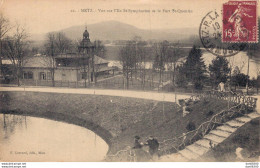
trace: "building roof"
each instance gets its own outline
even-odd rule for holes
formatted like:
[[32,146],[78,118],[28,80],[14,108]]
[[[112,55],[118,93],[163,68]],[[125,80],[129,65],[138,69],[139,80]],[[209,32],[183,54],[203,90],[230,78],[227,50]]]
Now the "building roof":
[[95,65],[96,64],[107,64],[110,63],[106,60],[102,58],[95,55],[94,58]]
[[[45,55],[36,55],[34,56],[28,57],[27,59],[23,61],[23,67],[30,68],[48,68],[52,67],[52,59],[49,57]],[[106,60],[102,58],[95,55],[94,58],[95,65],[102,64],[107,64],[110,63]],[[61,55],[55,58],[77,58],[77,55],[75,54],[71,55],[71,54],[67,55]],[[12,64],[10,60],[6,59],[4,59],[3,61],[2,59],[2,64]]]
[[98,72],[102,72],[112,70],[116,68],[112,67],[103,67],[101,68],[97,68],[96,72],[97,71]]
[[[66,54],[61,54],[56,56],[56,58],[65,58],[63,59],[70,58],[79,58],[83,57],[83,55],[75,53],[68,53]],[[104,64],[108,63],[108,61],[100,57],[95,55],[94,58],[95,65],[96,64]]]
[[42,56],[36,56],[28,57],[23,63],[23,67],[41,68],[48,68],[52,67],[52,62],[51,58],[44,55],[40,55]]

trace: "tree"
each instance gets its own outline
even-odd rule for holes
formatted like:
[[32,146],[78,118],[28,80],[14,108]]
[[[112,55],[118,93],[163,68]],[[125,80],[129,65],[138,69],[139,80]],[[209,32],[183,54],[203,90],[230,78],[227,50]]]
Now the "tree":
[[139,70],[139,76],[141,80],[141,85],[144,90],[145,86],[146,70],[145,68],[146,66],[147,52],[147,45],[146,41],[143,41],[141,37],[137,36],[136,35],[133,39],[133,43],[135,44],[135,54],[132,59],[134,64],[135,79],[137,76]]
[[47,59],[45,59],[45,61],[51,73],[52,86],[55,86],[55,74],[56,64],[55,57],[59,54],[61,54],[69,52],[72,50],[72,41],[68,38],[66,36],[63,32],[55,32],[57,33],[51,32],[46,35],[46,40],[44,44],[44,48]]
[[127,89],[129,89],[129,76],[130,78],[129,74],[133,72],[132,71],[135,65],[133,60],[134,58],[135,52],[134,48],[135,50],[135,45],[132,41],[128,41],[126,45],[121,48],[119,54],[119,59],[123,67],[123,72],[124,76],[126,79]]
[[227,80],[230,72],[229,64],[226,58],[217,56],[219,57],[214,58],[216,59],[213,59],[211,64],[209,65],[210,77],[212,84],[212,86],[217,86],[220,82],[224,82],[224,84]]
[[102,42],[101,40],[96,40],[93,42],[94,48],[94,55],[96,55],[102,58],[106,58],[105,57],[107,51],[106,48]]
[[162,81],[162,76],[165,69],[165,65],[167,61],[168,55],[169,53],[168,52],[169,42],[165,40],[166,41],[163,41],[159,43],[155,43],[153,47],[155,51],[155,57],[153,65],[153,68],[159,70],[159,83],[163,82]]
[[96,62],[95,64],[94,57],[95,55],[102,58],[105,58],[106,50],[105,46],[104,45],[101,40],[95,40],[93,43],[94,49],[93,54],[94,54],[92,58],[92,66],[93,76],[95,73],[95,82],[94,80],[95,84],[97,81],[97,77],[98,77],[97,73],[100,69],[100,67],[99,66],[95,66]]
[[143,89],[145,89],[146,79],[146,68],[147,54],[148,56],[147,51],[147,46],[146,48],[147,43],[144,41],[139,41],[137,44],[138,61],[139,62],[141,63],[139,65],[140,69],[140,74],[142,86]]
[[22,75],[22,69],[23,63],[26,59],[28,55],[29,50],[28,47],[28,43],[27,38],[28,36],[26,32],[25,28],[18,24],[17,23],[14,35],[5,39],[5,43],[3,43],[3,46],[2,51],[4,56],[8,58],[11,62],[13,66],[14,70],[14,77],[15,77],[17,81],[17,85],[20,86],[20,79]]
[[47,57],[46,61],[47,65],[48,66],[51,73],[52,85],[54,88],[55,84],[55,79],[54,81],[55,73],[56,65],[55,60],[55,56],[58,52],[58,49],[56,45],[54,44],[56,43],[55,34],[53,33],[48,33],[47,36],[47,38],[44,45],[45,49],[46,57]]
[[167,60],[168,66],[172,71],[172,82],[175,88],[176,82],[175,83],[176,74],[177,64],[179,60],[182,56],[183,51],[181,49],[179,46],[179,43],[174,43],[176,44],[171,45],[168,50],[168,55],[167,53],[168,57]]
[[71,50],[72,46],[72,41],[68,38],[66,37],[65,33],[61,32],[56,33],[54,34],[55,38],[55,45],[57,49],[57,51],[59,54],[66,53]]
[[257,93],[258,95],[260,84],[260,68],[258,65],[257,67],[257,73],[256,71],[257,75],[256,82]]
[[240,74],[233,75],[231,80],[232,84],[232,85],[236,86],[240,86],[245,87],[247,85],[247,81],[249,78],[250,77],[242,73],[238,73]]
[[[237,60],[239,56],[240,55],[238,55],[234,56],[232,56],[228,58],[230,70],[229,73],[229,79],[234,79],[233,76],[235,76],[241,72],[246,64],[247,58],[245,58],[245,57],[241,55],[239,59],[239,64],[236,64],[235,61],[235,57],[236,57]],[[236,89],[236,85],[233,85],[232,82],[235,82],[231,80],[230,82],[231,82],[229,86],[230,86],[230,90],[232,85],[235,86],[235,91]],[[233,74],[232,72],[233,70]]]
[[175,82],[178,88],[179,87],[186,88],[188,83],[188,81],[185,74],[186,72],[186,71],[183,65],[179,65],[181,66],[177,66],[176,69],[176,75]]
[[2,52],[3,45],[3,41],[7,34],[11,29],[10,23],[8,19],[0,12],[0,69],[1,67],[0,71],[0,75],[2,75],[2,62],[3,50]]
[[206,66],[202,57],[202,53],[200,49],[195,46],[193,46],[193,47],[189,53],[188,58],[187,56],[186,61],[183,66],[185,74],[185,76],[190,83],[191,81],[194,85],[194,88],[197,89],[201,89],[203,88],[203,84],[206,78],[206,74],[207,70],[206,71]]
[[[134,45],[134,53],[136,53],[132,56],[132,60],[134,65],[134,69],[135,79],[137,78],[137,73],[138,75],[137,69],[139,65],[140,54],[138,49],[140,45],[139,45],[141,41],[141,37],[139,36],[135,36],[132,41],[132,42]],[[132,78],[132,72],[131,74],[131,80]]]

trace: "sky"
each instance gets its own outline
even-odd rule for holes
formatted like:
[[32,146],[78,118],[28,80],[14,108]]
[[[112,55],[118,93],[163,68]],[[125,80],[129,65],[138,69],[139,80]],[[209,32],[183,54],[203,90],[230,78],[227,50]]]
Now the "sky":
[[[199,27],[202,18],[210,11],[215,10],[220,11],[223,3],[227,2],[227,0],[147,0],[74,0],[0,0],[0,10],[14,23],[18,22],[19,23],[25,25],[29,32],[34,34],[43,33],[60,30],[66,28],[77,25],[91,24],[110,20],[114,20],[129,24],[144,29],[167,29],[187,27]],[[155,10],[155,13],[139,13],[117,12],[113,9],[150,10]],[[173,8],[175,11],[182,10],[191,11],[188,13],[172,12]],[[81,9],[92,9],[92,12],[81,12]],[[100,12],[99,10],[105,10],[105,12]],[[161,9],[161,13],[157,11]],[[166,11],[170,9],[170,13]],[[113,10],[110,12],[106,10]],[[72,12],[73,9],[76,12]]]

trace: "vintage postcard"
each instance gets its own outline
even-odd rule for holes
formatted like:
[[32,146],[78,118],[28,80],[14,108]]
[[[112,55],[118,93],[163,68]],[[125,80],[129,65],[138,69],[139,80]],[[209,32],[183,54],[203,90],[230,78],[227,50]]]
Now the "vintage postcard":
[[1,166],[22,166],[26,162],[245,162],[242,167],[258,167],[260,152],[259,140],[260,100],[260,90],[259,0],[196,0],[57,0],[0,0],[0,158]]

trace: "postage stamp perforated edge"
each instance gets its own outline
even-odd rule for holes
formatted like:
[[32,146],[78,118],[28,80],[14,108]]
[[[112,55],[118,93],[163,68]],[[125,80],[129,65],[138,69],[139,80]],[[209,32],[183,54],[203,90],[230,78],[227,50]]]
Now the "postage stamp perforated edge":
[[256,0],[227,0],[229,1],[224,3],[223,2],[221,11],[222,17],[222,28],[223,30],[224,29],[223,20],[224,22],[224,9],[223,9],[225,4],[227,4],[227,3],[232,1],[237,2],[253,1],[257,2],[256,3],[256,30],[257,28],[256,33],[256,40],[252,41],[242,41],[244,42],[238,41],[223,41],[223,31],[222,29],[222,35],[221,39],[223,43],[259,43],[259,33],[258,18],[258,1]]

